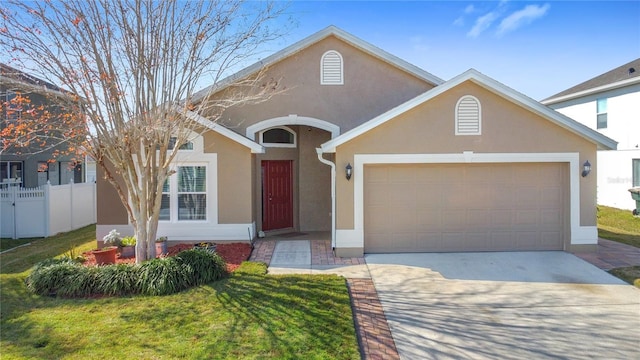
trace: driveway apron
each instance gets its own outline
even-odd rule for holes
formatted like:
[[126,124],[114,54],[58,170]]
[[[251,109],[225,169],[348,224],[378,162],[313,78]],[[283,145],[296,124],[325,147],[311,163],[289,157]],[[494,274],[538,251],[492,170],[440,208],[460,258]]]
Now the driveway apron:
[[511,252],[507,253],[387,254],[366,255],[366,260],[401,359],[529,359],[552,358],[575,359],[628,359],[639,358],[640,329],[640,290],[629,285],[571,254],[563,252]]

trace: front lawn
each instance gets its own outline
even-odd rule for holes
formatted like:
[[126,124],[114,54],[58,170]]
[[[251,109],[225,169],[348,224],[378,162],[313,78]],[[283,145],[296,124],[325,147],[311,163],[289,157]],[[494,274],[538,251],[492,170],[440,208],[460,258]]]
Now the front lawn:
[[282,359],[360,359],[348,294],[344,279],[336,276],[272,276],[264,275],[265,266],[247,262],[229,278],[173,295],[158,297],[133,297],[71,300],[36,296],[27,292],[24,282],[31,264],[53,255],[60,255],[70,251],[80,253],[95,246],[95,228],[89,227],[53,238],[38,240],[40,244],[25,247],[0,255],[1,316],[0,320],[2,359],[89,359],[93,358],[116,359],[174,359],[178,358],[253,359],[275,358]]
[[597,214],[598,218],[598,235],[602,238],[627,244],[636,247],[640,247],[640,218],[637,218],[632,215],[631,211],[618,209],[610,207],[599,205]]

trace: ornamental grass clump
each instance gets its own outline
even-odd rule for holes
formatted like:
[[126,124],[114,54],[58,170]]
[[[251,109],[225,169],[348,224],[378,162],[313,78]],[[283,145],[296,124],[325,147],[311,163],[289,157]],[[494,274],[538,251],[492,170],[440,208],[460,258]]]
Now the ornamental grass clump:
[[48,259],[35,265],[26,280],[27,289],[36,294],[47,296],[74,297],[145,295],[166,295],[178,292],[188,288],[218,280],[228,275],[225,262],[218,254],[212,254],[204,250],[193,249],[182,252],[174,257],[155,259],[139,264],[120,264],[95,267],[88,267],[68,259]]
[[97,288],[96,284],[99,277],[99,269],[86,267],[70,259],[64,258],[62,259],[46,260],[42,263],[36,265],[26,281],[27,288],[31,291],[39,295],[48,296],[73,297],[84,297],[92,295],[96,293]]

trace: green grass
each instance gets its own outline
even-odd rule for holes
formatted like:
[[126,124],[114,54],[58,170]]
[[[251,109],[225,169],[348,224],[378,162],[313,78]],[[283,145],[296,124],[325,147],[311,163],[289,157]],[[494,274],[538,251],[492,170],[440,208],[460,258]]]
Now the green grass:
[[17,247],[21,245],[27,244],[34,240],[36,240],[31,238],[22,239],[18,239],[0,238],[0,252]]
[[246,263],[229,278],[173,295],[158,297],[133,297],[72,300],[36,296],[27,292],[24,281],[32,265],[43,259],[64,254],[73,248],[76,253],[95,246],[95,227],[89,227],[51,238],[32,241],[33,245],[16,249],[0,256],[0,320],[2,359],[84,359],[93,358],[116,359],[134,358],[147,359],[261,359],[269,358],[288,359],[360,359],[345,279],[335,276],[315,276],[307,275],[273,276],[264,275],[265,265]]
[[[633,216],[631,211],[598,205],[598,233],[599,237],[633,246],[640,248],[640,219]],[[617,268],[608,271],[613,275],[631,284],[635,284],[635,286],[640,287],[640,266],[632,266],[630,267]]]
[[640,266],[632,266],[630,267],[626,267],[609,270],[609,273],[629,283],[630,284],[634,284],[635,286],[640,288]]
[[640,247],[640,218],[637,218],[632,215],[631,211],[618,209],[599,205],[598,208],[598,235],[602,238],[626,244],[637,247]]

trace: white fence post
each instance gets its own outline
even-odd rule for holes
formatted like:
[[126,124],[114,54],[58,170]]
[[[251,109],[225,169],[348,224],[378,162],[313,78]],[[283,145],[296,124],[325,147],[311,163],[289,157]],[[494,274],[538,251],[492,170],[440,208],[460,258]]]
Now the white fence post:
[[44,203],[43,201],[44,208],[44,218],[45,232],[44,237],[48,237],[52,235],[51,230],[50,217],[51,219],[50,212],[52,211],[50,202],[51,184],[49,179],[44,186]]

